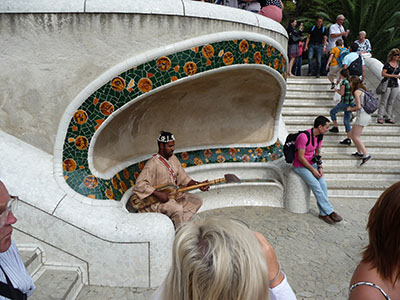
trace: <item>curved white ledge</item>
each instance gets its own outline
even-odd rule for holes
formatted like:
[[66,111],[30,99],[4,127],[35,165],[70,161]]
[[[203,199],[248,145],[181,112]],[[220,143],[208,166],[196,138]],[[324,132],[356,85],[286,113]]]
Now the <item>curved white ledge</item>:
[[123,1],[117,0],[70,0],[66,1],[52,0],[2,0],[0,4],[0,13],[116,13],[139,14],[172,15],[186,17],[204,18],[245,24],[271,30],[288,37],[285,29],[278,22],[260,15],[247,11],[230,7],[189,0],[147,0],[145,3],[137,0],[127,0]]

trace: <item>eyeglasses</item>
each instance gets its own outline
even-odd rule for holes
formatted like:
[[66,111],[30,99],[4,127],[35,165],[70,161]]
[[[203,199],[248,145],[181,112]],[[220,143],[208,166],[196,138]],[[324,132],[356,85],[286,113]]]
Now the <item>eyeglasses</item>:
[[400,56],[400,54],[395,54],[392,56]]
[[8,202],[7,206],[4,211],[0,214],[0,228],[4,227],[4,226],[6,223],[10,212],[15,212],[16,209],[18,204],[19,198],[18,196],[10,196],[10,200]]

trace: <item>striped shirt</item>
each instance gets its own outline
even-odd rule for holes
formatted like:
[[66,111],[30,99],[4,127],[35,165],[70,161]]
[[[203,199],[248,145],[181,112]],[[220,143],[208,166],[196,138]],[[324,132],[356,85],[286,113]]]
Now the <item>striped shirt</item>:
[[[13,240],[9,248],[6,252],[0,253],[0,264],[1,266],[7,274],[13,286],[13,287],[30,296],[34,292],[35,286],[32,279],[28,273],[21,259],[17,248]],[[0,281],[7,284],[7,280],[3,272],[0,268]],[[7,300],[9,299],[0,295],[0,300]]]

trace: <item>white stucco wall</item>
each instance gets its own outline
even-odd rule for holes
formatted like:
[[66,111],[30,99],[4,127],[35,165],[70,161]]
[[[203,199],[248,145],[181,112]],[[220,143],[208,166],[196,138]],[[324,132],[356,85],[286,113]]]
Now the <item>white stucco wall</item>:
[[262,16],[238,9],[193,1],[169,0],[154,0],[138,5],[138,1],[106,1],[82,0],[66,1],[22,0],[18,1],[4,0],[0,4],[0,39],[2,43],[0,54],[0,129],[17,137],[28,143],[49,153],[53,152],[54,142],[60,120],[66,108],[78,93],[107,70],[127,59],[149,50],[191,38],[211,33],[236,30],[262,33],[276,40],[286,49],[287,34],[283,27],[278,23]]

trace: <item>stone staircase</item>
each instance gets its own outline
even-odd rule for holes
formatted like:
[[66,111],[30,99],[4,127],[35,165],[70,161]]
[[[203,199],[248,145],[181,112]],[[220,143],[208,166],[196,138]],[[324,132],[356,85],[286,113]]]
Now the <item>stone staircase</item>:
[[79,267],[67,264],[63,265],[59,265],[47,264],[44,251],[38,246],[20,244],[22,245],[17,245],[23,262],[29,273],[32,277],[35,283],[36,288],[33,294],[29,299],[32,300],[43,300],[47,299],[58,300],[75,300],[83,285],[82,278],[82,272]]
[[[362,139],[372,159],[359,168],[360,160],[350,156],[355,150],[354,144],[347,146],[338,143],[346,136],[343,123],[343,113],[341,112],[337,114],[339,134],[329,133],[325,135],[322,149],[325,175],[328,187],[329,196],[345,200],[356,197],[376,199],[390,185],[400,180],[400,125],[384,124],[376,124],[376,114],[372,114],[372,121],[363,131]],[[282,115],[289,133],[311,128],[316,115],[324,115],[330,119],[329,111],[335,104],[333,100],[333,93],[330,89],[330,83],[326,77],[319,78],[311,77],[297,77],[288,79],[286,98],[283,106]]]

